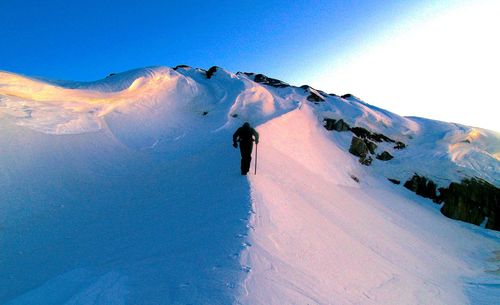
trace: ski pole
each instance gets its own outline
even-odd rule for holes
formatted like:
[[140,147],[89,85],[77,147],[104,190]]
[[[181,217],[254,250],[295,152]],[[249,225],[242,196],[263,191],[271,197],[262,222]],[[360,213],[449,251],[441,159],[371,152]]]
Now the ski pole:
[[257,163],[258,149],[258,145],[256,142],[256,146],[255,161],[255,166],[254,175],[256,175],[257,167]]

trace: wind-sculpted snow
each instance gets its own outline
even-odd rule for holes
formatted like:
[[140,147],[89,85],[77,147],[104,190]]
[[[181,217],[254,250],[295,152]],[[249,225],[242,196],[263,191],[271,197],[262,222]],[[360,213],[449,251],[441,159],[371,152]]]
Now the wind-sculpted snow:
[[131,71],[110,76],[103,80],[89,83],[41,81],[5,72],[0,73],[0,111],[10,117],[17,125],[48,134],[77,134],[96,131],[107,128],[125,144],[138,148],[150,147],[159,141],[170,140],[185,136],[201,115],[208,115],[214,129],[222,126],[234,117],[239,116],[239,120],[250,120],[258,122],[279,114],[294,106],[293,102],[286,103],[278,96],[274,96],[264,87],[223,70],[213,79],[207,80],[203,71],[191,69],[181,69],[177,71],[164,67],[158,67]]
[[[413,117],[402,117],[398,115],[365,103],[352,96],[347,98],[331,97],[324,103],[316,106],[315,110],[321,118],[343,119],[352,127],[361,127],[388,136],[396,141],[400,141],[406,144],[407,148],[400,150],[394,150],[392,143],[378,143],[380,151],[387,150],[393,152],[396,157],[390,162],[375,162],[373,166],[374,170],[384,177],[406,180],[416,173],[430,177],[441,186],[448,186],[449,182],[475,177],[484,179],[495,185],[500,187],[500,136],[498,132],[452,123],[443,122]],[[333,136],[339,144],[347,150],[352,138],[347,134],[337,134]]]
[[[487,304],[499,296],[497,254],[500,249],[499,233],[444,218],[439,212],[439,206],[389,182],[385,178],[406,180],[416,173],[434,179],[440,186],[469,177],[479,177],[499,186],[499,133],[462,125],[401,116],[365,103],[352,95],[338,97],[306,86],[297,87],[263,76],[255,83],[255,74],[234,73],[212,67],[209,79],[205,70],[182,66],[175,68],[153,67],[114,74],[94,82],[52,81],[0,71],[0,304],[267,304],[468,304]],[[395,158],[388,161],[374,160],[369,168],[348,152],[353,133],[326,131],[322,125],[324,118],[336,119],[407,144],[404,149],[394,149],[394,142],[377,142],[380,151],[387,150]],[[247,179],[239,174],[239,152],[231,147],[231,133],[247,120],[260,132],[258,174]]]
[[[168,68],[156,68],[115,75],[103,81],[88,84],[70,83],[56,84],[5,73],[1,74],[0,151],[1,234],[0,269],[0,304],[231,304],[236,299],[239,283],[246,273],[239,264],[239,252],[244,248],[250,204],[249,185],[239,174],[239,153],[230,146],[232,133],[244,120],[252,118],[264,121],[285,112],[296,105],[291,102],[275,102],[273,95],[258,85],[222,70],[209,80],[201,70],[185,69],[180,73]],[[255,92],[255,98],[250,97],[248,92]],[[120,83],[112,85],[112,77]]]
[[[434,203],[408,194],[382,179],[370,174],[370,170],[346,154],[343,147],[330,139],[328,134],[316,120],[310,106],[305,106],[259,127],[258,131],[274,140],[260,144],[260,173],[250,178],[255,214],[252,218],[251,247],[243,253],[242,264],[253,268],[245,282],[241,300],[243,304],[467,304],[489,304],[500,295],[500,289],[490,289],[488,296],[480,297],[482,289],[497,282],[499,278],[485,273],[485,269],[496,270],[499,266],[497,261],[490,265],[485,261],[495,256],[495,252],[500,246],[498,233],[487,237],[458,222],[443,219]],[[289,129],[295,130],[292,135],[286,134]],[[358,177],[358,184],[352,177]]]
[[[112,76],[116,81],[106,80],[88,84],[80,84],[76,83],[59,86],[44,82],[32,80],[15,75],[4,74],[0,75],[2,84],[1,90],[3,111],[15,117],[18,125],[26,126],[37,131],[53,134],[75,134],[96,131],[103,128],[103,121],[111,114],[121,113],[125,111],[134,112],[134,116],[144,120],[167,120],[174,116],[175,112],[187,109],[195,110],[203,106],[203,91],[191,80],[167,68],[158,68],[132,72]],[[148,118],[144,117],[157,110],[162,111],[160,118]]]
[[245,274],[238,263],[238,253],[242,251],[250,202],[247,181],[239,178],[237,153],[227,149],[231,134],[228,129],[220,131],[208,147],[204,147],[201,152],[190,142],[162,143],[162,151],[130,149],[118,142],[106,131],[73,135],[51,135],[34,132],[1,119],[0,152],[1,233],[0,238],[0,304],[177,304],[181,303],[210,304],[229,304],[233,302],[237,284]]

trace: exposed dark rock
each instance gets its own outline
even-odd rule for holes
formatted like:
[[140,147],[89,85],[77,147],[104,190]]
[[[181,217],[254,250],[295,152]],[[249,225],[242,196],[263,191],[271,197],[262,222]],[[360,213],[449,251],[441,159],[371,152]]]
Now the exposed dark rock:
[[360,179],[359,181],[359,178],[353,175],[349,176],[356,182],[359,183]]
[[360,127],[354,127],[350,129],[356,136],[363,139],[369,137],[370,134],[371,136],[371,132],[364,128]]
[[402,149],[406,148],[406,144],[402,143],[404,142],[397,141],[395,147],[394,145],[394,149]]
[[256,76],[255,74],[254,80],[255,82],[262,83],[266,83],[268,82],[268,78],[264,75],[262,74],[257,74]]
[[307,98],[308,101],[315,102],[323,102],[324,100],[325,99],[313,92],[310,92],[310,94]]
[[383,141],[388,142],[394,143],[395,141],[392,139],[382,134],[377,133],[373,133],[366,129],[361,127],[354,127],[350,130],[357,136],[361,138],[366,138],[379,143]]
[[389,152],[385,151],[383,152],[382,153],[377,155],[376,158],[383,161],[387,161],[393,159],[393,157]]
[[309,101],[316,103],[320,102],[324,102],[325,100],[321,95],[321,94],[325,94],[325,95],[327,94],[319,90],[317,90],[313,88],[308,85],[303,85],[299,87],[303,89],[307,92],[311,94],[306,98]]
[[394,143],[395,141],[392,139],[382,134],[376,133],[372,133],[370,138],[375,141],[378,142],[382,142],[382,141]]
[[461,143],[466,143],[470,144],[472,142],[468,139],[464,139],[466,140],[462,140]]
[[208,111],[203,111],[202,114],[204,116],[206,116],[208,113]]
[[272,78],[268,78],[268,80],[267,84],[274,87],[280,88],[289,87],[290,85],[277,79]]
[[365,144],[366,144],[368,149],[371,154],[375,154],[375,150],[377,149],[377,145],[374,143],[366,139],[364,139]]
[[339,97],[339,96],[333,93],[329,93],[328,95],[334,97]]
[[[396,146],[405,148],[405,144],[401,142],[397,142],[390,138],[382,134],[377,133],[373,133],[366,129],[361,127],[351,127],[346,123],[342,119],[338,120],[327,118],[324,119],[325,124],[324,125],[327,130],[346,131],[352,131],[357,137],[365,140],[370,152],[374,155],[377,145],[370,141],[374,141],[379,143],[384,141],[387,142],[396,143]],[[309,87],[304,85],[303,87]]]
[[214,75],[218,68],[217,66],[212,66],[206,73],[206,77],[209,79]]
[[371,156],[367,156],[365,157],[360,157],[359,160],[360,163],[367,166],[371,165],[371,164],[373,160]]
[[460,220],[479,225],[487,218],[486,228],[500,231],[500,189],[497,187],[483,180],[474,178],[465,180],[460,183],[452,182],[448,188],[440,188],[440,196],[439,200],[445,202],[441,210],[442,214],[453,219]]
[[105,78],[111,77],[117,74],[115,73],[111,73]]
[[348,131],[350,130],[350,126],[346,123],[343,120],[343,119],[338,120],[327,118],[324,119],[325,124],[325,128],[328,130],[344,131]]
[[437,203],[444,202],[440,213],[450,218],[467,222],[477,225],[483,224],[487,217],[486,228],[500,231],[500,188],[497,187],[479,178],[466,179],[459,183],[453,182],[446,188],[439,188],[439,196],[436,195],[436,184],[431,180],[416,174],[403,185],[409,189],[424,197],[433,199]]
[[412,178],[404,183],[404,187],[410,190],[423,197],[433,199],[436,203],[438,200],[436,189],[436,184],[431,180],[425,177],[415,174]]
[[363,158],[367,156],[368,152],[368,148],[364,140],[362,139],[357,137],[353,137],[351,143],[349,150],[350,153],[356,156],[361,157]]
[[359,163],[363,164],[364,165],[368,165],[372,164],[373,159],[368,154],[368,147],[363,139],[352,137],[351,146],[349,149],[349,152],[354,155],[359,157]]
[[341,96],[341,98],[346,99],[353,97],[353,95],[349,93],[347,94],[345,94]]
[[325,129],[330,130],[335,130],[335,127],[334,127],[337,120],[328,118],[325,118],[324,121],[324,125]]
[[186,65],[180,64],[182,65],[178,65],[172,69],[177,70],[181,68],[191,68],[191,67]]
[[387,179],[394,184],[399,185],[401,183],[400,180],[389,178]]
[[290,85],[280,80],[268,77],[262,74],[246,73],[247,72],[243,73],[249,76],[254,76],[254,80],[255,82],[279,88],[289,87]]
[[231,117],[235,118],[238,117],[238,114],[234,113],[236,114],[232,114]]
[[360,157],[359,162],[364,165],[369,165],[371,164],[373,160],[371,156],[369,156],[369,153],[372,148],[374,152],[376,148],[376,144],[365,139],[363,139],[353,136],[349,150],[350,153],[356,156]]
[[341,119],[334,123],[334,129],[338,131],[348,131],[350,130],[350,126],[345,122]]

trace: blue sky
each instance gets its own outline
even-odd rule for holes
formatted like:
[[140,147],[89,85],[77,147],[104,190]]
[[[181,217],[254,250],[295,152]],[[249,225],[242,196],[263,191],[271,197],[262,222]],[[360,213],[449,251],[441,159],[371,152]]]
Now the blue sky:
[[373,32],[373,28],[384,29],[394,16],[407,10],[409,1],[375,1],[303,1],[15,1],[2,1],[0,5],[0,36],[3,42],[0,50],[1,68],[10,71],[65,79],[84,80],[93,80],[114,72],[150,65],[161,65],[174,66],[181,63],[203,68],[218,65],[232,71],[239,70],[257,71],[285,78],[289,77],[290,72],[299,73],[304,66],[317,65],[314,58],[326,51],[335,54],[354,45],[360,38]]
[[[340,94],[350,92],[371,103],[404,115],[418,115],[499,129],[491,124],[485,126],[484,117],[478,116],[481,122],[467,120],[464,116],[450,117],[432,113],[431,109],[417,109],[413,100],[404,101],[414,87],[403,86],[407,91],[394,94],[394,80],[373,70],[371,63],[387,60],[380,58],[380,50],[389,47],[391,43],[464,3],[476,3],[480,1],[288,1],[42,1],[0,1],[0,70],[59,79],[80,80],[97,80],[108,74],[151,65],[175,66],[181,64],[204,68],[217,65],[233,72],[246,71],[263,73],[296,85],[309,84],[329,92]],[[358,79],[356,75],[365,75],[365,79]],[[368,57],[378,51],[378,57]],[[366,63],[362,68],[360,62]]]

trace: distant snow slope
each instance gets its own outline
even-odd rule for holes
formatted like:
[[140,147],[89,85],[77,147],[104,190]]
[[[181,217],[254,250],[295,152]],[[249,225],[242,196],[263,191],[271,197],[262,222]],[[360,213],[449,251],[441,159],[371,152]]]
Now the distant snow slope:
[[[255,82],[255,74],[231,73],[220,68],[209,79],[203,69],[154,67],[123,72],[95,82],[48,81],[0,71],[0,304],[404,304],[490,304],[500,296],[499,269],[500,234],[445,218],[434,204],[388,182],[386,178],[407,179],[415,172],[429,176],[441,185],[468,177],[480,177],[500,186],[499,134],[488,130],[416,118],[404,118],[350,96],[342,98],[306,87],[272,86]],[[405,150],[395,150],[388,144],[379,144],[396,157],[388,163],[376,160],[368,169],[347,152],[351,139],[347,133],[327,132],[322,126],[323,118],[344,119],[349,125],[367,128],[408,144]],[[231,147],[231,134],[244,120],[253,123],[261,134],[258,175],[245,179],[239,175],[239,153]],[[321,95],[322,102],[309,102],[308,97],[312,94]]]

